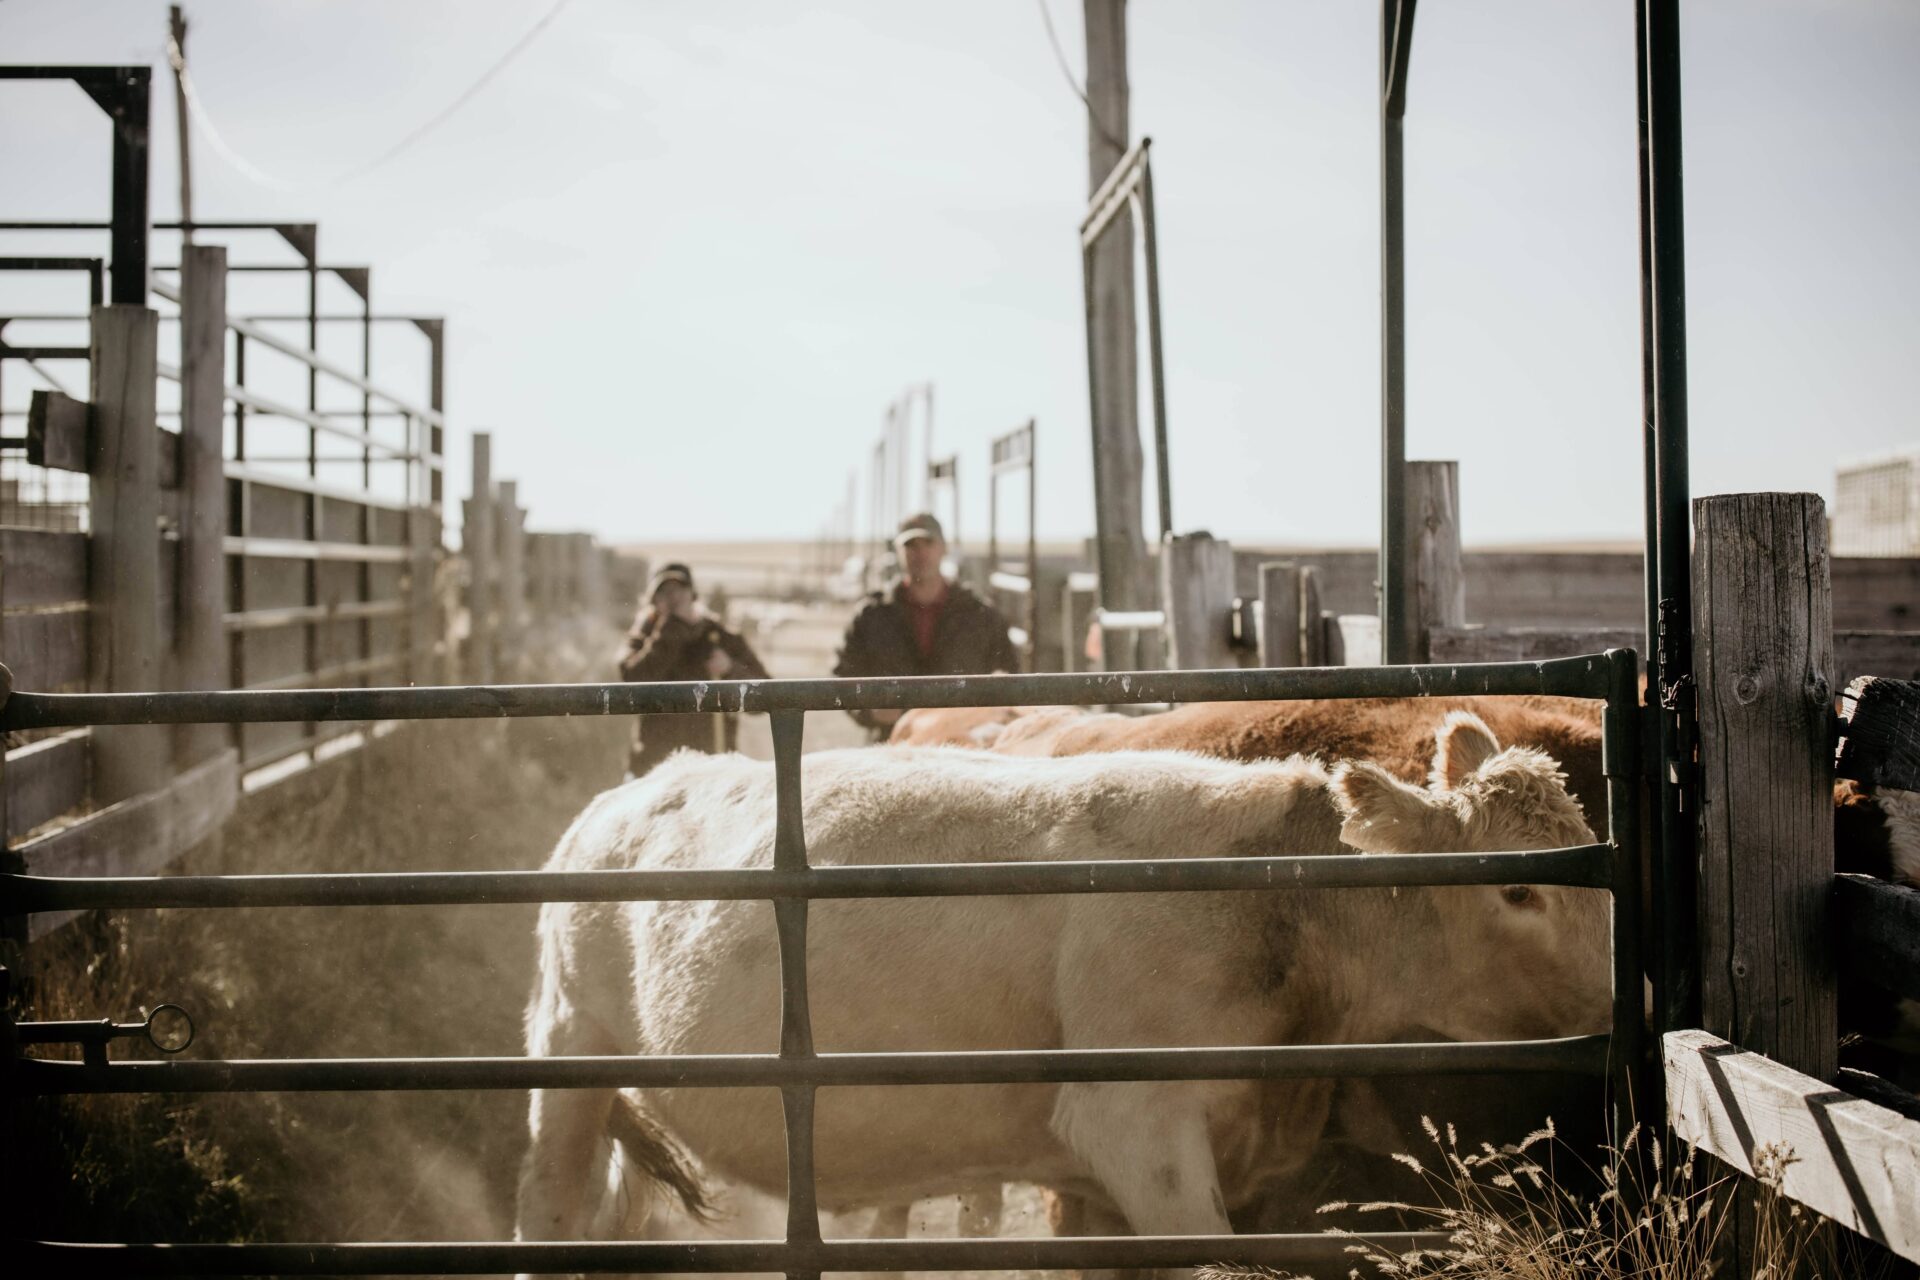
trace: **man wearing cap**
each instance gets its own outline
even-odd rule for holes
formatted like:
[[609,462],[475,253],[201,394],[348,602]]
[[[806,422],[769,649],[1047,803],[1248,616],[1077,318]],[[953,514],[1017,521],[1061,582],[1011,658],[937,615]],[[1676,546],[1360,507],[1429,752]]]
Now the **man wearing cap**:
[[[1019,661],[1006,620],[991,606],[962,585],[944,578],[941,567],[947,548],[939,521],[925,512],[903,521],[893,541],[904,575],[890,590],[872,593],[847,630],[834,674],[843,677],[978,674],[1019,670]],[[872,730],[876,739],[884,738],[902,712],[898,709],[849,712],[855,720]]]
[[[618,660],[622,680],[658,682],[769,678],[766,669],[743,638],[699,606],[690,568],[675,561],[659,568],[648,585],[648,605],[637,616]],[[629,775],[638,778],[680,747],[714,754],[736,749],[738,716],[733,713],[659,714],[638,717],[629,753]]]

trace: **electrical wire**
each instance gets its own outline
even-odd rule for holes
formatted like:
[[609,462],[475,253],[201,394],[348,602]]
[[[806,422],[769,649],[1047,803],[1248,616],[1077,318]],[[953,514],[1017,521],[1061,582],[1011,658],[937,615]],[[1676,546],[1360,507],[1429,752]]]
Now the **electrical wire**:
[[333,188],[362,177],[387,164],[455,115],[536,41],[537,37],[559,16],[572,0],[554,0],[544,14],[500,57],[446,107],[371,160],[321,183],[292,184],[255,166],[225,140],[201,100],[178,43],[169,35],[166,51],[167,62],[179,76],[191,117],[219,154],[233,168],[258,185],[282,192],[301,193]]
[[1069,87],[1086,108],[1090,124],[1099,135],[1123,156],[1128,149],[1126,143],[1113,134],[1094,107],[1085,90],[1073,75],[1055,27],[1047,0],[1036,0],[1058,66]]

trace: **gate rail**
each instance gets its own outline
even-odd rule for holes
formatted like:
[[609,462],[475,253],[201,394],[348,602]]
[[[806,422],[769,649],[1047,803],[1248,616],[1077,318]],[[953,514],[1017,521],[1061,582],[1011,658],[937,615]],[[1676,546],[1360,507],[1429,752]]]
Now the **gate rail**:
[[[776,800],[773,868],[737,870],[75,878],[0,876],[0,913],[13,914],[92,907],[207,907],[749,898],[774,902],[783,985],[779,1054],[601,1057],[186,1061],[48,1061],[19,1055],[17,1044],[51,1028],[0,1026],[8,1094],[75,1093],[764,1086],[781,1089],[787,1146],[788,1224],[785,1241],[182,1245],[28,1242],[11,1245],[12,1256],[67,1274],[338,1274],[612,1270],[777,1271],[810,1279],[825,1270],[1188,1266],[1223,1259],[1298,1267],[1348,1264],[1348,1239],[1326,1234],[1004,1240],[822,1241],[812,1160],[814,1091],[821,1086],[1314,1077],[1512,1071],[1611,1075],[1622,1122],[1642,1060],[1635,751],[1636,656],[1621,649],[1590,657],[1486,665],[739,682],[67,695],[14,693],[0,709],[0,730],[91,724],[430,719],[737,711],[772,713]],[[1609,838],[1598,844],[1530,852],[836,867],[809,867],[802,823],[800,761],[806,711],[882,708],[1522,694],[1602,698]],[[1515,883],[1603,886],[1614,894],[1612,1034],[1509,1042],[855,1054],[814,1052],[808,997],[806,935],[809,900],[834,898]],[[1444,1233],[1383,1233],[1375,1242],[1400,1251],[1444,1246]]]

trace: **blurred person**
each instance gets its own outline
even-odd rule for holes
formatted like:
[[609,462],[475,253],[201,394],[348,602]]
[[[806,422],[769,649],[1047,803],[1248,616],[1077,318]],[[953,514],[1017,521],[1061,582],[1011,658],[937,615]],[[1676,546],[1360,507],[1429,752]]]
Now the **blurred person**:
[[[945,577],[942,570],[947,548],[942,527],[933,515],[922,512],[903,521],[893,541],[903,575],[890,589],[871,593],[847,629],[833,674],[842,677],[879,677],[975,674],[1018,671],[1020,662],[1005,619],[995,608],[962,585]],[[848,713],[878,740],[885,740],[902,709],[852,710]]]
[[[745,640],[700,605],[690,568],[674,561],[661,567],[650,579],[646,605],[637,616],[617,661],[622,680],[637,682],[672,682],[730,679],[754,680],[769,678],[767,670]],[[628,777],[639,778],[678,748],[717,754],[737,749],[738,714],[725,713],[653,714],[638,717],[629,751]]]

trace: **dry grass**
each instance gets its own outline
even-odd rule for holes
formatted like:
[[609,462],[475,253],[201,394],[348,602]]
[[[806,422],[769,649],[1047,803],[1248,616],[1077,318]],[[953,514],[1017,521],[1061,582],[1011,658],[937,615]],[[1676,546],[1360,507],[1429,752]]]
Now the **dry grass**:
[[[1758,1153],[1762,1179],[1743,1188],[1730,1176],[1710,1175],[1691,1148],[1675,1153],[1637,1128],[1606,1152],[1597,1195],[1569,1191],[1554,1169],[1559,1147],[1551,1123],[1516,1145],[1465,1147],[1451,1125],[1444,1131],[1426,1120],[1434,1151],[1426,1162],[1410,1154],[1396,1157],[1424,1180],[1430,1194],[1427,1202],[1329,1203],[1320,1212],[1348,1222],[1333,1229],[1351,1241],[1352,1276],[1375,1275],[1400,1280],[1446,1277],[1456,1280],[1851,1280],[1908,1273],[1870,1254],[1851,1233],[1785,1199],[1778,1188],[1792,1153],[1770,1149]],[[1398,1255],[1369,1242],[1366,1219],[1393,1214],[1393,1228],[1438,1231],[1450,1238],[1446,1248]],[[1201,1269],[1202,1280],[1299,1280],[1262,1269],[1220,1266]],[[1749,1266],[1736,1274],[1726,1262],[1733,1232],[1751,1240]]]

